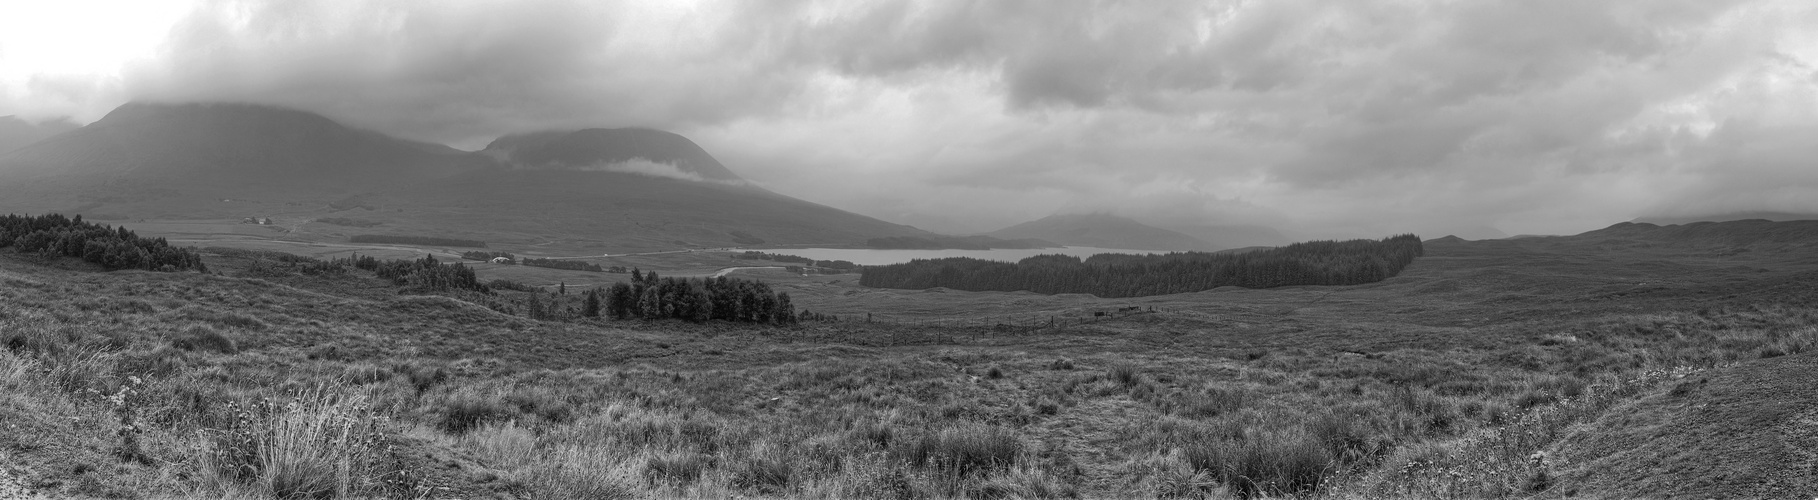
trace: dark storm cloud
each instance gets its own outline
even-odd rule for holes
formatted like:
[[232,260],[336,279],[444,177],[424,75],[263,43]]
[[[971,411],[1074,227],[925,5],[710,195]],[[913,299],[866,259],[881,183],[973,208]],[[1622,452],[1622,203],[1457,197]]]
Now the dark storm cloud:
[[[127,93],[133,97],[169,100],[237,99],[293,105],[401,135],[473,145],[504,132],[538,128],[616,125],[671,127],[717,122],[773,109],[801,86],[796,75],[771,63],[761,47],[709,33],[652,42],[652,33],[689,26],[649,25],[651,13],[608,2],[420,2],[344,3],[260,2],[211,4],[176,25],[160,59],[129,72]],[[729,20],[700,19],[698,28],[724,28]]]
[[987,230],[1060,211],[1106,210],[1169,223],[1262,221],[1327,236],[1496,227],[1511,233],[1581,231],[1651,212],[1766,209],[1816,211],[1809,136],[1818,123],[1818,13],[1802,2],[1553,0],[1449,2],[1184,1],[1064,2],[1006,0],[833,2],[213,2],[200,5],[173,28],[155,56],[131,64],[114,81],[42,76],[32,99],[108,107],[128,98],[256,101],[314,110],[370,129],[473,148],[500,134],[547,128],[639,125],[671,129],[693,138],[742,175],[788,194],[876,216],[952,231]]

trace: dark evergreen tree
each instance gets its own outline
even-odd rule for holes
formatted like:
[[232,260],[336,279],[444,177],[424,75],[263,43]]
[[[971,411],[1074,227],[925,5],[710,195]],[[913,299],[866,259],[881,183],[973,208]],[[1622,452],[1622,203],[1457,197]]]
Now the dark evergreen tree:
[[623,282],[614,284],[608,289],[606,304],[609,313],[613,319],[623,320],[629,318],[636,301],[632,286]]
[[586,292],[583,304],[582,315],[589,318],[598,318],[601,314],[601,307],[600,290],[596,289],[591,289]]

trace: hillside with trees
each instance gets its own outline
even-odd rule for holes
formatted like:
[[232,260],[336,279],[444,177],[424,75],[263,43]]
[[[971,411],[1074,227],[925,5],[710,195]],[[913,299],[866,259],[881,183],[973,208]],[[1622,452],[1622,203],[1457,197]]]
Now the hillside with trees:
[[1315,241],[1243,253],[1216,253],[1194,252],[1154,255],[1100,254],[1084,260],[1064,255],[1040,255],[1012,263],[966,258],[920,259],[908,263],[865,267],[859,283],[870,287],[907,289],[948,288],[971,291],[1029,291],[1042,294],[1081,293],[1107,297],[1132,297],[1194,292],[1225,286],[1260,288],[1300,285],[1351,285],[1375,282],[1394,276],[1423,253],[1420,239],[1413,235],[1401,235],[1379,240]]
[[0,248],[12,247],[20,252],[81,258],[85,261],[101,265],[108,269],[139,269],[161,271],[206,270],[199,255],[190,250],[171,246],[164,238],[143,238],[123,227],[115,228],[83,221],[80,214],[71,219],[58,214],[27,216],[9,214],[0,218]]

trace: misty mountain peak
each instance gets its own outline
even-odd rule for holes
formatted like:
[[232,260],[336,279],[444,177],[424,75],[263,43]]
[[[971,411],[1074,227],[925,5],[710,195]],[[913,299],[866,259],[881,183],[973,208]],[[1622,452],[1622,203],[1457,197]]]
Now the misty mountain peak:
[[[677,175],[707,180],[743,182],[740,178],[690,139],[675,133],[647,128],[590,128],[571,131],[548,131],[505,136],[493,141],[483,152],[496,158],[526,167],[584,169],[599,168],[639,173],[656,168],[672,168]],[[649,164],[627,169],[613,168],[640,160]]]

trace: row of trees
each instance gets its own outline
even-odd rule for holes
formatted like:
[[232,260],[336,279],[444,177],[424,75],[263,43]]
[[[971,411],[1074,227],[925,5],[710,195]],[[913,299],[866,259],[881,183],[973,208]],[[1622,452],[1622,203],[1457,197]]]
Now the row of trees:
[[741,253],[732,255],[733,259],[750,260],[765,260],[777,262],[794,263],[802,264],[806,267],[814,267],[844,271],[856,270],[862,267],[852,262],[843,260],[816,260],[793,255],[768,253],[753,251],[746,251]]
[[635,275],[632,283],[617,283],[605,289],[590,289],[584,298],[582,315],[589,317],[607,316],[616,319],[677,319],[699,322],[713,319],[737,322],[766,323],[783,325],[795,323],[797,316],[788,293],[777,293],[763,282],[725,277],[698,279],[661,278],[652,272],[646,275]]
[[351,237],[349,241],[357,243],[400,244],[411,245],[462,247],[486,248],[487,244],[483,241],[436,237],[395,235],[379,235],[364,234]]
[[919,259],[908,263],[865,267],[860,282],[863,286],[906,289],[941,287],[972,291],[1028,291],[1047,294],[1083,293],[1106,297],[1130,297],[1193,292],[1224,286],[1259,288],[1298,285],[1351,285],[1375,282],[1394,276],[1423,252],[1419,237],[1409,234],[1377,240],[1316,241],[1242,253],[1215,253],[1193,252],[1156,255],[1101,254],[1082,261],[1076,257],[1060,255],[1038,255],[1013,264],[968,258]]
[[392,281],[393,285],[404,286],[418,290],[433,291],[468,290],[481,293],[491,293],[489,288],[478,280],[474,270],[461,263],[441,264],[432,254],[416,260],[396,260],[378,261],[370,257],[361,258],[356,255],[353,259],[356,267],[374,271],[376,276]]
[[122,227],[116,228],[82,221],[80,214],[71,219],[58,214],[35,216],[9,214],[0,218],[0,247],[13,247],[21,252],[74,257],[103,266],[108,269],[141,269],[159,271],[206,270],[199,254],[190,249],[173,247],[163,238],[143,238]]
[[732,255],[732,259],[751,260],[765,260],[779,262],[789,262],[813,265],[815,261],[809,258],[791,255],[781,254],[776,254],[754,251],[746,251],[741,253]]
[[603,268],[597,264],[590,263],[576,260],[562,260],[538,258],[526,258],[521,261],[521,265],[530,266],[569,270],[596,272],[604,272]]
[[467,251],[460,254],[463,259],[479,261],[490,261],[495,258],[502,257],[516,261],[516,257],[508,252],[498,251]]

